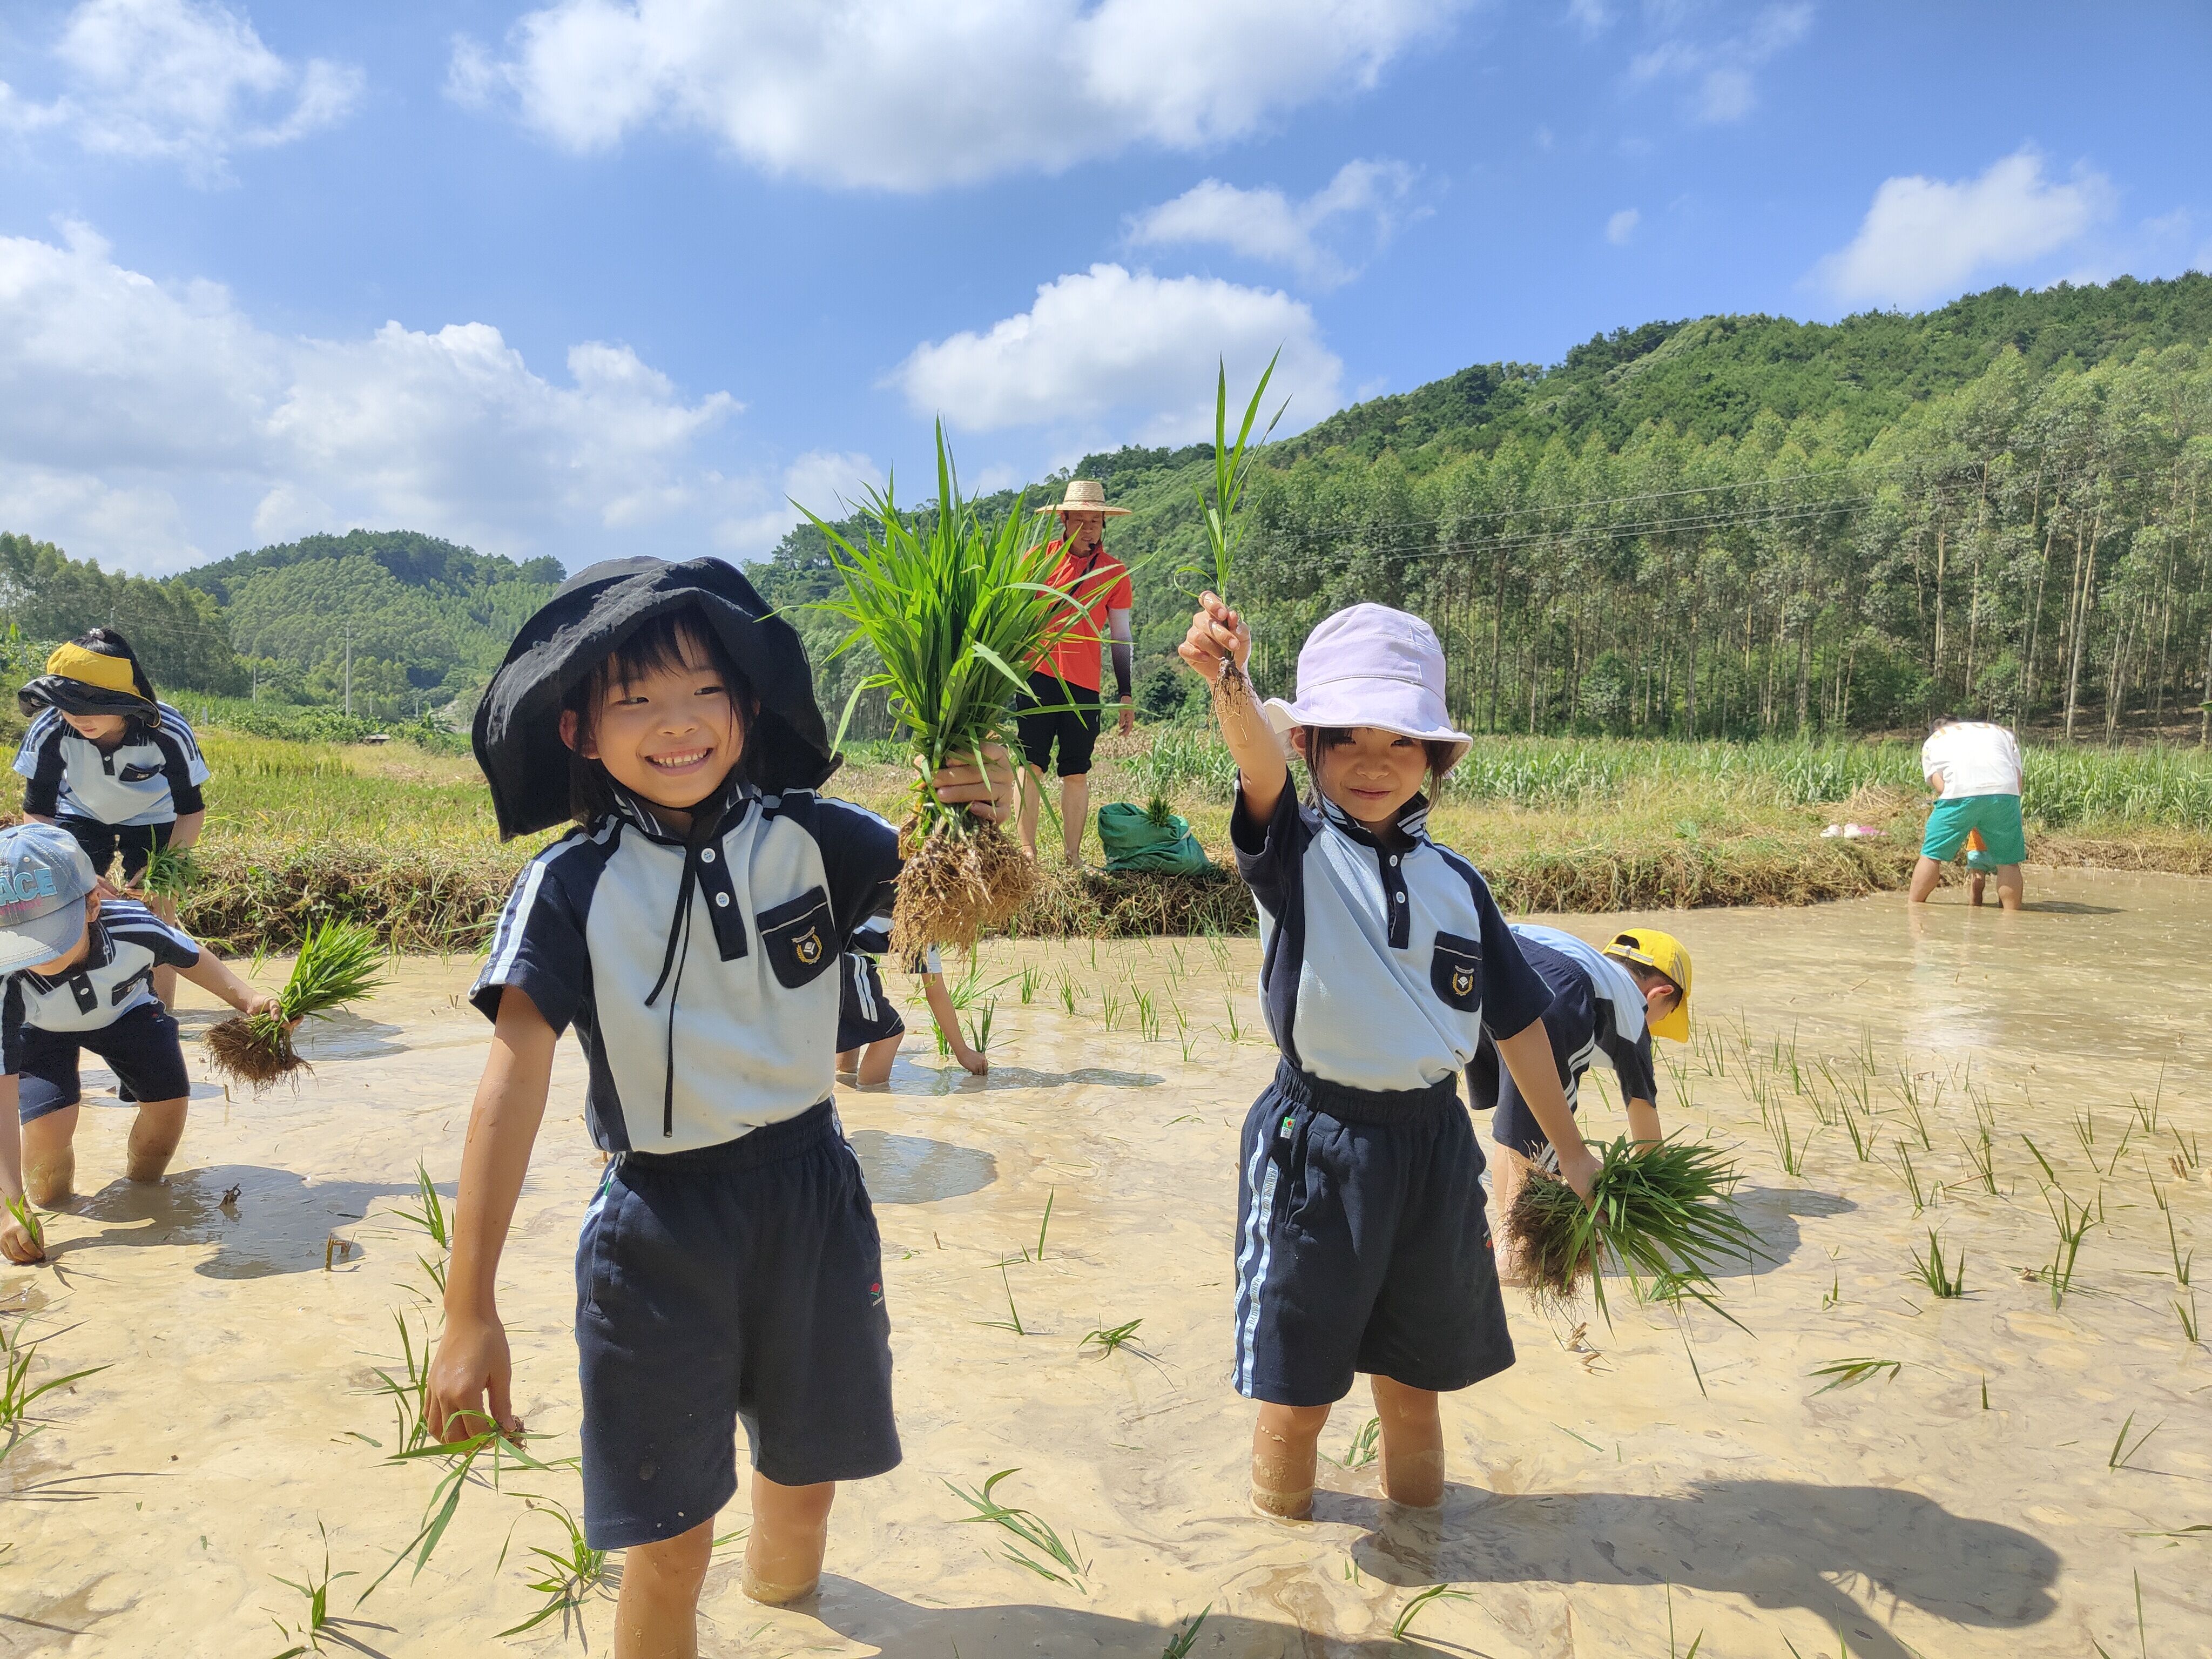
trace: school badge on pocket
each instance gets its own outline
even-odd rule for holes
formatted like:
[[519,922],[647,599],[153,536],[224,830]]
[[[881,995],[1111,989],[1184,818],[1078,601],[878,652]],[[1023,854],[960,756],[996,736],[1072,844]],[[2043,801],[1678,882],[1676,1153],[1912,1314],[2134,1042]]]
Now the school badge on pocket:
[[1452,976],[1452,987],[1455,995],[1464,998],[1472,993],[1475,982],[1472,970],[1463,968],[1455,968]]
[[821,957],[823,947],[817,930],[811,930],[795,941],[795,953],[802,964],[812,967]]

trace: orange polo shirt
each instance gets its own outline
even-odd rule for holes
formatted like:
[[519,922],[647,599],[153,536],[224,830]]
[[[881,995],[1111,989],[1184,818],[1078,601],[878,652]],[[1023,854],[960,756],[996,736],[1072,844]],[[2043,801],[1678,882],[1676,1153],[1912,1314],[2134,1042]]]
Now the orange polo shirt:
[[[1133,588],[1127,568],[1103,548],[1091,561],[1063,551],[1048,580],[1051,586],[1070,593],[1076,601],[1072,623],[1057,645],[1030,665],[1036,672],[1056,672],[1070,685],[1096,691],[1101,687],[1102,663],[1100,646],[1111,611],[1133,608]],[[1055,618],[1055,625],[1071,614],[1064,608]],[[1064,544],[1057,540],[1050,545],[1057,549]]]

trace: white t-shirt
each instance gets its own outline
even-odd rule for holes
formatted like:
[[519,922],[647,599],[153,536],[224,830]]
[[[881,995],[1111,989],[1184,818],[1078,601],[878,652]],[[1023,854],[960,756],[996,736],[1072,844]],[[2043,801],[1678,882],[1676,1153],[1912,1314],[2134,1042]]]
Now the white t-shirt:
[[1995,794],[2021,794],[2021,760],[2014,738],[2008,728],[1985,722],[1954,722],[1941,727],[1926,740],[1921,755],[1923,776],[1941,780],[1942,799]]

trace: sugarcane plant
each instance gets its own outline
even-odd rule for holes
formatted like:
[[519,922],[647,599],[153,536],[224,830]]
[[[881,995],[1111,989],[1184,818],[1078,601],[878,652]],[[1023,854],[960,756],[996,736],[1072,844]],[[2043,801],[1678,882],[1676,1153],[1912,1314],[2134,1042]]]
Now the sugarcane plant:
[[[1212,571],[1194,568],[1185,574],[1211,577],[1212,591],[1225,604],[1230,603],[1239,527],[1237,514],[1259,449],[1267,443],[1288,404],[1280,404],[1256,444],[1251,442],[1252,431],[1279,356],[1279,348],[1264,371],[1249,402],[1233,445],[1228,440],[1225,361],[1218,367],[1215,449],[1212,500],[1202,484],[1197,489]],[[1248,678],[1232,655],[1224,655],[1216,695],[1226,713],[1249,708],[1254,699]]]
[[1654,1146],[1620,1138],[1605,1146],[1587,1206],[1562,1179],[1540,1170],[1530,1172],[1504,1222],[1509,1240],[1528,1273],[1531,1294],[1540,1302],[1571,1304],[1587,1279],[1598,1310],[1609,1319],[1601,1273],[1606,1257],[1624,1268],[1640,1296],[1646,1276],[1674,1285],[1711,1287],[1712,1269],[1726,1260],[1761,1256],[1757,1236],[1735,1208],[1731,1194],[1738,1176],[1734,1163],[1709,1144],[1670,1138]]
[[994,525],[962,496],[940,422],[936,432],[938,491],[933,515],[901,512],[890,485],[866,491],[857,542],[811,511],[842,589],[816,605],[849,628],[832,656],[867,646],[882,665],[855,685],[837,728],[839,745],[862,695],[880,690],[910,753],[917,780],[899,842],[904,862],[894,907],[892,951],[905,957],[939,944],[968,945],[1018,910],[1034,888],[1034,867],[999,826],[937,796],[931,780],[948,763],[982,756],[1013,734],[1016,698],[1028,688],[1029,665],[1042,659],[1076,624],[1073,598],[1049,583],[1058,550],[1032,527],[1022,498]]
[[326,1016],[341,1006],[369,994],[381,983],[381,947],[368,927],[332,918],[309,928],[287,984],[280,994],[278,1015],[235,1016],[213,1027],[204,1038],[216,1069],[233,1079],[252,1084],[258,1094],[277,1079],[307,1065],[294,1048],[293,1028],[301,1019]]

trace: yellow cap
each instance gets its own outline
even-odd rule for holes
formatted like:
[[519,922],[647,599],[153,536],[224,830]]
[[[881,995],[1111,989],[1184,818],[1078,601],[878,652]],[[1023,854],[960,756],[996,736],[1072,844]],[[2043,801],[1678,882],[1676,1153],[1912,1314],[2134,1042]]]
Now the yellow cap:
[[132,666],[128,659],[97,653],[72,642],[61,645],[51,654],[46,665],[46,672],[118,693],[136,696],[136,681]]
[[1656,929],[1638,928],[1617,933],[1604,949],[1604,955],[1643,964],[1665,975],[1679,988],[1680,994],[1667,1014],[1649,1023],[1654,1035],[1685,1043],[1688,1041],[1692,968],[1690,955],[1679,940],[1670,934]]

